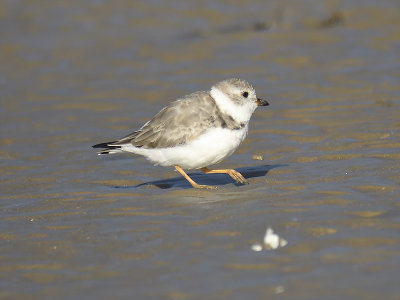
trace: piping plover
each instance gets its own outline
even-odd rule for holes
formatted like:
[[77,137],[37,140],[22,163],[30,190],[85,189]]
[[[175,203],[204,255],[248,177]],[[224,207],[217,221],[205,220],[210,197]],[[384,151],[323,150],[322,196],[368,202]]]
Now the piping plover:
[[105,148],[97,154],[110,154],[124,152],[128,152],[145,156],[150,161],[156,165],[167,166],[172,166],[195,188],[216,188],[208,185],[200,185],[193,181],[183,169],[199,169],[205,173],[224,173],[229,175],[238,183],[247,183],[246,179],[234,169],[209,169],[208,166],[218,163],[234,152],[247,135],[249,121],[257,106],[266,106],[270,104],[266,101],[257,97],[254,88],[245,80],[233,78],[219,82],[213,86],[210,91],[199,91],[183,97],[169,104],[138,130],[118,140],[94,145],[93,148]]

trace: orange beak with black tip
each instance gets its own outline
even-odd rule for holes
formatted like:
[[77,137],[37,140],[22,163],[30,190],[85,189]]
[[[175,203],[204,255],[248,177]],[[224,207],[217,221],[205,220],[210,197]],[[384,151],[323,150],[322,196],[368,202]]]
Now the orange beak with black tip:
[[257,106],[268,106],[269,104],[267,101],[260,98],[257,98],[256,102],[257,104]]

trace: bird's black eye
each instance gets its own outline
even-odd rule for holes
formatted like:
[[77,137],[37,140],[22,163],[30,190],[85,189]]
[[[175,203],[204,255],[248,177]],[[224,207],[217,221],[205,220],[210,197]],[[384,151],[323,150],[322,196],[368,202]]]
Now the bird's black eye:
[[249,94],[247,93],[249,92],[243,92],[242,95],[243,97],[247,98]]

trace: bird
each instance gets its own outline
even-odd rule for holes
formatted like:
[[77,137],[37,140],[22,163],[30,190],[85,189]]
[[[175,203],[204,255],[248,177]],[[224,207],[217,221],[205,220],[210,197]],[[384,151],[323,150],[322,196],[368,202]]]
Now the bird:
[[194,188],[209,189],[215,189],[215,186],[197,184],[184,170],[198,169],[207,174],[227,174],[238,183],[247,184],[246,179],[237,171],[233,169],[210,169],[209,166],[219,163],[234,152],[245,138],[248,132],[249,121],[253,113],[258,106],[269,106],[268,101],[257,97],[255,90],[249,82],[236,78],[229,78],[213,85],[209,91],[198,91],[179,98],[162,109],[150,120],[137,130],[117,140],[96,144],[91,147],[96,148],[103,148],[97,154],[104,155],[125,152],[141,155],[154,164],[167,167],[173,166]]

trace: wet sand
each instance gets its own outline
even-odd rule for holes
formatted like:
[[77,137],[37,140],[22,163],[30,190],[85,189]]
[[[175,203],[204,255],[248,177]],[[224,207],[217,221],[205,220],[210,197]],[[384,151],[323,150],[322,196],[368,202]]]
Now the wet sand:
[[[399,299],[400,253],[399,192],[400,172],[400,7],[397,1],[313,1],[252,3],[175,1],[168,4],[94,1],[22,1],[3,1],[0,5],[0,182],[1,198],[0,245],[0,299],[9,299],[303,299]],[[195,190],[171,168],[156,167],[139,157],[124,155],[103,158],[96,155],[90,145],[122,136],[139,127],[173,99],[196,90],[207,90],[214,82],[235,76],[245,79],[253,84],[259,96],[268,100],[271,106],[258,109],[253,116],[248,137],[235,154],[217,166],[237,168],[251,184],[238,186],[226,175],[205,175],[197,171],[189,172],[198,183],[217,185],[218,191]],[[252,244],[261,243],[268,225],[289,243],[275,250],[253,251]]]

